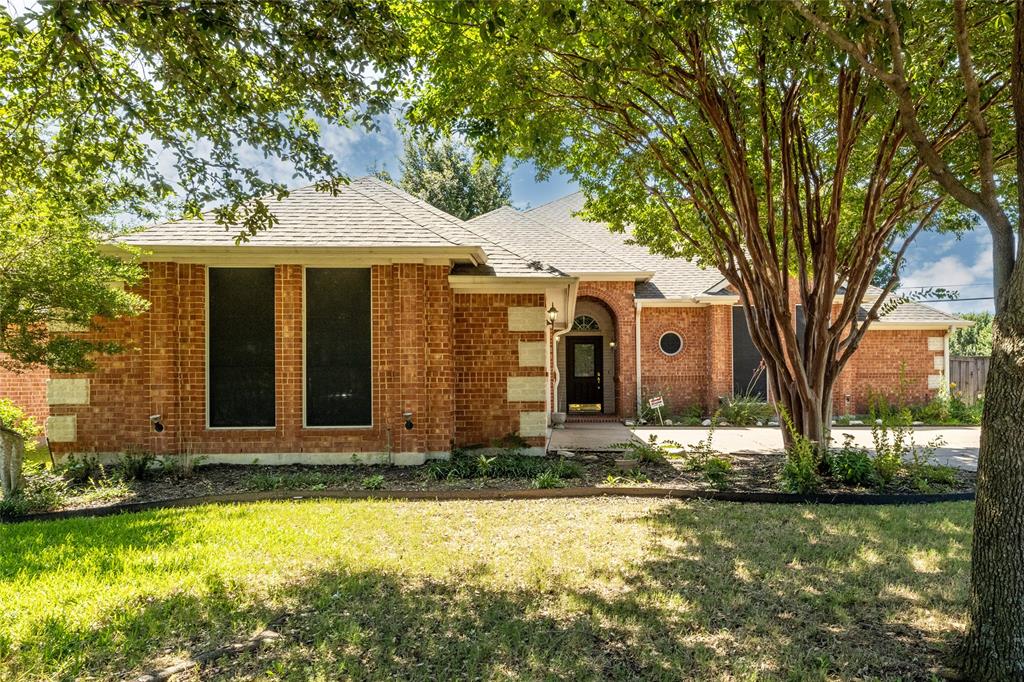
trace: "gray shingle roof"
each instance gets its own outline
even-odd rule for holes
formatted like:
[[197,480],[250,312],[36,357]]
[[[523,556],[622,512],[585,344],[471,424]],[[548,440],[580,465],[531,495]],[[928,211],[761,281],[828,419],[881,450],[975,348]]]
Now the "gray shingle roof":
[[[283,200],[271,203],[270,208],[278,221],[275,226],[252,237],[245,247],[295,247],[478,246],[478,238],[464,229],[461,221],[375,178],[366,176],[342,186],[336,195],[318,191],[312,186],[295,189]],[[181,220],[151,226],[144,231],[125,237],[125,243],[141,246],[232,246],[236,231],[209,220]]]
[[605,224],[585,221],[574,215],[582,209],[585,199],[581,191],[526,211],[526,216],[562,234],[575,238],[608,255],[628,263],[638,270],[651,271],[656,273],[648,282],[638,283],[636,293],[638,299],[688,299],[704,293],[722,279],[721,274],[715,269],[704,269],[695,263],[682,259],[675,259],[652,253],[646,247],[627,243],[628,235],[612,233]]
[[600,272],[630,273],[643,276],[642,270],[614,255],[606,253],[571,235],[565,234],[534,220],[511,207],[505,206],[467,221],[467,228],[486,239],[534,261],[547,264],[569,273]]

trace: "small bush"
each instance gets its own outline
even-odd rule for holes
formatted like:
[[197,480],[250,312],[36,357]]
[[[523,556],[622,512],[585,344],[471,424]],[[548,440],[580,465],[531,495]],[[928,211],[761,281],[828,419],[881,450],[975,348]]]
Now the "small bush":
[[734,426],[752,426],[759,422],[764,423],[770,420],[776,414],[773,406],[757,396],[747,395],[735,395],[724,399],[717,414],[719,420]]
[[196,467],[202,464],[206,457],[194,455],[191,450],[187,450],[179,455],[166,455],[161,458],[160,463],[163,475],[178,478],[189,478],[193,476]]
[[361,485],[364,489],[371,490],[379,490],[383,488],[385,483],[385,479],[383,475],[377,474],[362,478]]
[[724,457],[716,456],[708,459],[704,464],[702,470],[707,481],[715,490],[722,490],[728,487],[729,481],[732,471],[732,466],[731,461]]
[[820,458],[815,446],[808,438],[796,432],[794,425],[788,414],[782,411],[782,418],[791,436],[793,443],[786,453],[786,462],[781,473],[782,486],[786,491],[802,494],[807,494],[817,491],[821,485],[821,478],[819,472]]
[[537,489],[543,489],[560,488],[565,487],[565,483],[556,471],[551,470],[547,470],[538,474],[532,481],[532,486]]
[[82,485],[91,480],[103,480],[106,476],[105,468],[94,455],[70,455],[54,470],[71,484]]
[[609,486],[635,486],[651,482],[650,478],[646,473],[639,469],[635,469],[626,472],[622,475],[618,476],[609,473],[605,480],[605,484]]
[[659,446],[656,435],[652,434],[646,442],[635,438],[627,442],[612,444],[611,448],[621,449],[625,457],[629,459],[635,459],[642,463],[654,463],[663,461],[665,456],[663,449],[664,446]]
[[523,478],[534,478],[541,473],[551,470],[564,478],[579,478],[582,474],[582,468],[578,464],[561,459],[555,460],[544,457],[535,457],[516,454],[501,454],[493,456],[487,456],[456,449],[452,453],[448,460],[434,460],[426,469],[427,478],[434,481],[485,478],[498,478],[502,479]]
[[63,505],[68,497],[68,482],[62,477],[49,470],[41,463],[25,463],[23,471],[25,482],[24,488],[18,493],[0,501],[0,518],[11,518],[27,514],[52,510]]
[[858,487],[869,487],[875,483],[875,466],[866,449],[855,447],[853,435],[845,434],[844,443],[841,449],[831,452],[829,458],[829,470],[834,479],[847,485]]
[[355,474],[350,472],[308,470],[306,471],[292,471],[284,473],[277,473],[273,471],[259,472],[247,475],[242,481],[242,486],[247,489],[265,491],[286,489],[320,490],[344,485],[353,481]]
[[133,450],[129,450],[122,454],[115,466],[115,470],[121,479],[127,481],[140,481],[148,479],[152,473],[152,469],[156,462],[156,457],[151,453],[143,451]]
[[8,399],[0,398],[0,424],[10,430],[15,432],[25,440],[30,441],[42,434],[42,428],[24,410]]

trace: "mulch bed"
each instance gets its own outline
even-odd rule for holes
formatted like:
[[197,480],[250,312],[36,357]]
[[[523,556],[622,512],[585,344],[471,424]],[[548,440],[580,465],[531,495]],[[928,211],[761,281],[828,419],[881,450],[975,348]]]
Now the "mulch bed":
[[[275,490],[367,490],[366,480],[371,477],[384,477],[373,486],[386,491],[426,492],[459,491],[512,491],[532,488],[532,480],[523,478],[460,479],[435,481],[428,478],[426,465],[413,467],[354,465],[315,466],[303,465],[270,466],[217,464],[198,467],[189,477],[156,474],[149,480],[131,482],[128,494],[120,498],[86,502],[72,498],[61,510],[86,509],[129,503],[145,503],[186,498]],[[583,472],[582,479],[566,479],[566,485],[576,488],[652,488],[697,491],[714,490],[701,471],[691,470],[684,459],[669,459],[656,463],[644,463],[627,472],[617,467],[614,460],[622,454],[605,452],[576,452],[570,460],[579,464]],[[741,493],[780,493],[779,475],[786,458],[780,453],[736,453],[729,456],[733,466],[726,491]],[[909,481],[899,480],[884,490],[853,488],[826,479],[821,495],[865,494],[880,493],[891,495],[914,494],[925,492],[913,488]],[[958,471],[956,484],[952,486],[935,486],[932,493],[957,493],[974,491],[976,472]]]

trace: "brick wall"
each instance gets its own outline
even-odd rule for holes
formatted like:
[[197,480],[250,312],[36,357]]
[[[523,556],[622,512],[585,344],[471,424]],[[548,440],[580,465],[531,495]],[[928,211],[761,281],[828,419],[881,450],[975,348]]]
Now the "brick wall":
[[[710,331],[713,307],[648,307],[641,309],[641,372],[645,399],[655,395],[663,395],[670,411],[681,412],[687,407],[697,405],[706,410],[711,381],[710,365],[711,359],[710,347],[713,342],[721,342],[711,338]],[[661,351],[659,343],[662,335],[669,331],[678,333],[683,341],[683,348],[678,354],[670,356]]]
[[49,371],[45,368],[37,367],[17,372],[0,368],[0,398],[8,399],[20,407],[29,415],[33,417],[40,426],[44,424],[49,412],[46,399],[46,381],[49,376]]
[[[150,310],[139,317],[107,322],[96,336],[119,340],[129,350],[119,355],[101,358],[96,371],[81,376],[90,379],[90,404],[52,406],[53,415],[76,415],[77,436],[74,442],[55,444],[56,452],[118,452],[133,446],[163,454],[188,449],[196,453],[216,454],[385,452],[390,442],[393,452],[420,453],[447,451],[453,436],[453,348],[448,330],[452,322],[452,296],[447,281],[448,267],[417,264],[381,265],[372,267],[371,282],[373,348],[373,425],[368,428],[303,428],[303,277],[301,265],[280,265],[275,268],[276,386],[276,425],[265,429],[207,429],[205,376],[206,278],[205,265],[151,263],[139,293],[152,302]],[[151,414],[160,414],[167,430],[156,435],[148,421]],[[406,431],[402,414],[412,410],[415,429]]]
[[[942,370],[943,347],[941,343],[945,330],[903,330],[869,329],[851,360],[839,378],[845,395],[851,395],[852,411],[858,413],[868,413],[871,394],[882,394],[891,402],[902,401],[906,404],[918,404],[928,401],[936,394],[938,382],[943,381]],[[837,395],[835,411],[838,415],[844,413],[845,399]],[[933,339],[929,349],[929,338]]]
[[[543,311],[545,302],[543,294],[456,294],[454,299],[455,386],[454,390],[455,442],[460,446],[489,443],[508,434],[520,432],[522,412],[544,412],[547,406],[542,393],[537,401],[507,401],[508,377],[545,377],[545,368],[541,366],[520,366],[519,342],[545,343],[546,334],[541,321],[540,329],[517,331],[509,330],[509,308],[539,308]],[[545,438],[539,435],[525,438],[530,445],[539,446],[544,444]]]

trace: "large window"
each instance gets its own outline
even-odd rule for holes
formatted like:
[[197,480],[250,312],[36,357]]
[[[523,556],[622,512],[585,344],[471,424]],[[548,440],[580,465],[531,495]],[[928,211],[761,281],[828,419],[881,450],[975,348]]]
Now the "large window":
[[305,302],[306,384],[305,405],[307,426],[368,426],[372,422],[370,269],[307,268]]
[[275,367],[274,268],[209,268],[208,376],[209,423],[210,427],[272,427],[275,423]]

